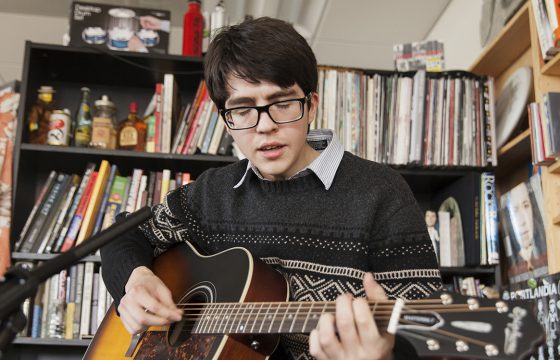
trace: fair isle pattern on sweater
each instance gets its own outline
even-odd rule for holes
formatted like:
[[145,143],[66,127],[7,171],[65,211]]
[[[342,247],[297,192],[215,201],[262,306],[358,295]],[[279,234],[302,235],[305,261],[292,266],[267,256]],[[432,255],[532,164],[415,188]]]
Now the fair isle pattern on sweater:
[[[280,272],[288,281],[291,299],[299,301],[334,301],[338,295],[349,292],[356,296],[366,296],[361,281],[365,272],[371,271],[390,298],[419,299],[440,288],[440,276],[432,246],[423,219],[409,188],[400,176],[389,168],[345,153],[331,188],[327,191],[314,173],[290,180],[273,182],[263,181],[250,171],[239,188],[233,189],[247,167],[246,161],[205,172],[197,181],[170,193],[164,203],[155,207],[153,218],[140,227],[142,234],[151,244],[156,256],[177,242],[190,241],[209,254],[215,253],[236,246],[243,246]],[[282,337],[283,348],[295,359],[308,359],[307,336],[293,334]]]

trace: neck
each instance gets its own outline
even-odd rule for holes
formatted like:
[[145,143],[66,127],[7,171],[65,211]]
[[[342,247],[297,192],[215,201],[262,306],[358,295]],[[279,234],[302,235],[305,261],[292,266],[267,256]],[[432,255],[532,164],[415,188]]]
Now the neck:
[[[335,302],[288,302],[276,303],[229,303],[187,304],[184,308],[184,320],[192,324],[192,334],[246,334],[265,333],[269,334],[302,333],[308,333],[317,326],[320,316],[327,313],[335,314]],[[395,302],[388,301],[382,302],[370,302],[370,309],[380,329],[390,330],[390,324],[393,317],[399,318],[403,303],[400,299]]]

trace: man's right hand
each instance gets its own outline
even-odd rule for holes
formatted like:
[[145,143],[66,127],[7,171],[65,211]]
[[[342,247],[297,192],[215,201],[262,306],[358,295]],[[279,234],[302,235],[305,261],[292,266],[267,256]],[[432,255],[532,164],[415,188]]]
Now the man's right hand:
[[150,326],[160,326],[169,324],[172,322],[181,320],[182,316],[182,310],[178,309],[174,302],[170,291],[162,281],[148,268],[143,265],[134,269],[129,278],[125,288],[125,295],[121,300],[118,309],[122,322],[129,333],[136,334],[143,331]]

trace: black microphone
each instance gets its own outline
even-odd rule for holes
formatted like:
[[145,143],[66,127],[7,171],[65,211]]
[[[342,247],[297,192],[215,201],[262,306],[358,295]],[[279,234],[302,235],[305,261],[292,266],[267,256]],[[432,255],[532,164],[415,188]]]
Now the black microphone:
[[10,278],[8,275],[4,284],[0,284],[0,320],[5,319],[20,307],[26,298],[34,296],[39,284],[54,275],[76,263],[82,258],[87,256],[111,241],[116,239],[126,232],[134,228],[151,217],[152,213],[149,207],[145,207],[120,219],[113,225],[93,236],[85,240],[79,245],[43,263],[26,275]]

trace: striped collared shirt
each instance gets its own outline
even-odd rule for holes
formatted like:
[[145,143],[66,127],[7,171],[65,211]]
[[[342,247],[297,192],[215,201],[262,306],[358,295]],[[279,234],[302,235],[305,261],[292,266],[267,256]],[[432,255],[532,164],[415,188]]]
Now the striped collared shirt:
[[[317,130],[310,130],[307,136],[307,142],[315,150],[320,151],[320,155],[306,167],[298,172],[289,179],[292,179],[307,174],[307,171],[311,171],[316,174],[328,191],[332,183],[344,153],[344,149],[342,145],[338,140],[331,130],[325,129],[319,129]],[[248,171],[252,169],[255,174],[262,180],[266,180],[260,173],[258,169],[249,161],[245,172],[240,180],[233,188],[238,188],[243,183],[247,175]]]

